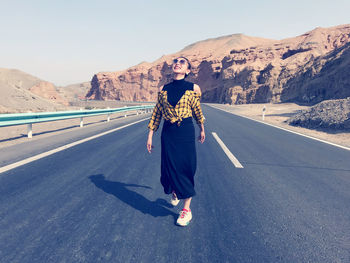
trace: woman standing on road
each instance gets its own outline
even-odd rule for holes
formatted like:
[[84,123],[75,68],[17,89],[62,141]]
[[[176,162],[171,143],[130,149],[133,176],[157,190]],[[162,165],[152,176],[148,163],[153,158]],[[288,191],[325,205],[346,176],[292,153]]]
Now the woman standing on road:
[[147,143],[147,149],[150,154],[153,148],[152,143],[153,133],[158,129],[162,116],[164,120],[161,136],[161,176],[160,180],[166,194],[172,194],[170,202],[174,207],[178,204],[180,199],[184,199],[184,206],[177,220],[177,224],[181,226],[187,226],[193,217],[190,208],[192,197],[196,194],[194,188],[194,176],[196,171],[197,161],[196,157],[195,130],[192,120],[192,115],[201,129],[198,139],[202,144],[205,141],[204,120],[200,104],[201,91],[199,86],[190,82],[184,80],[191,71],[191,65],[188,59],[184,57],[179,57],[173,60],[172,68],[174,76],[172,82],[165,85],[158,94],[158,100],[148,125],[149,131]]

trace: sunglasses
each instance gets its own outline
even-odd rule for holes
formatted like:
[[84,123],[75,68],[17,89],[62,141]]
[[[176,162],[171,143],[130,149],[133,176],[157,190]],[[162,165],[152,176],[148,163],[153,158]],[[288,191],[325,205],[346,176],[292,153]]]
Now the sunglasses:
[[180,64],[184,64],[182,65],[186,64],[186,60],[184,59],[174,59],[173,62],[173,64],[176,64],[178,61]]

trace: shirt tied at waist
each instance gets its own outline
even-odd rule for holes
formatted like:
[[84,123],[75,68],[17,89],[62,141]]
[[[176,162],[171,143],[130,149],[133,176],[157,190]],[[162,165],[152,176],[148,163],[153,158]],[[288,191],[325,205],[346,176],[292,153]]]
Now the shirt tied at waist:
[[190,120],[193,118],[191,117],[184,117],[186,118],[178,117],[174,117],[170,118],[170,120],[166,120],[173,124],[176,123],[178,127],[179,126],[180,126],[182,121]]

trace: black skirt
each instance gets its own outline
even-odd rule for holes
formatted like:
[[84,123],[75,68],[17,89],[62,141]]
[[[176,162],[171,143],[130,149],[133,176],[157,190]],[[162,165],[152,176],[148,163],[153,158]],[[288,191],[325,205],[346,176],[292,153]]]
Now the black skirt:
[[191,117],[182,120],[179,126],[175,123],[173,124],[168,121],[164,120],[161,136],[161,178],[160,180],[166,194],[170,194],[174,191],[179,199],[183,199],[191,197],[195,195],[194,184],[194,177],[196,170],[197,160],[196,156],[195,135],[195,129]]

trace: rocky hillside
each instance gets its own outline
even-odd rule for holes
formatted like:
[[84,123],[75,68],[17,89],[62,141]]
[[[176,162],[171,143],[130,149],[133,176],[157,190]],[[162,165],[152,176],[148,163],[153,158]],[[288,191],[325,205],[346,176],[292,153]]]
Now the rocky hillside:
[[171,62],[174,57],[184,55],[190,59],[194,67],[193,73],[188,79],[199,84],[203,92],[203,101],[235,104],[273,102],[293,102],[313,104],[329,98],[343,98],[350,95],[348,86],[349,62],[350,25],[342,25],[337,27],[327,28],[317,28],[300,36],[281,40],[274,40],[250,37],[241,34],[237,34],[201,41],[188,46],[174,54],[164,56],[152,63],[142,63],[120,72],[102,72],[94,75],[91,84],[91,88],[87,95],[89,99],[110,100],[131,100],[144,101],[155,100],[157,92],[162,85],[171,80]]
[[309,109],[300,112],[289,119],[287,123],[291,125],[298,126],[315,129],[329,129],[346,131],[350,131],[350,97],[346,99],[334,100],[327,100],[315,105]]
[[91,88],[91,84],[88,80],[88,82],[73,84],[61,87],[57,87],[57,88],[60,93],[68,102],[72,102],[82,100],[84,100],[87,93]]
[[65,87],[56,87],[51,83],[15,69],[10,69],[0,68],[0,113],[9,113],[33,111],[33,112],[42,111],[49,111],[64,110],[75,99],[82,99],[90,88],[90,83],[84,83],[72,85]]
[[294,77],[289,79],[285,85],[281,95],[281,101],[292,101],[302,103],[314,104],[329,99],[338,99],[345,98],[350,96],[350,43],[348,43],[343,46],[334,50],[326,55],[315,58],[306,63],[304,67],[301,67]]
[[51,83],[46,81],[40,81],[39,83],[33,86],[29,89],[29,91],[41,97],[49,100],[52,102],[53,102],[67,106],[69,105],[68,100],[64,99],[59,93],[59,92],[55,86]]
[[[11,113],[32,111],[36,111],[59,110],[64,108],[64,106],[59,104],[40,94],[37,94],[41,88],[42,89],[49,85],[49,90],[52,89],[51,83],[44,82],[40,79],[18,70],[14,69],[8,69],[0,68],[0,90],[1,94],[0,99],[0,113]],[[51,98],[59,99],[61,99],[58,95]]]

